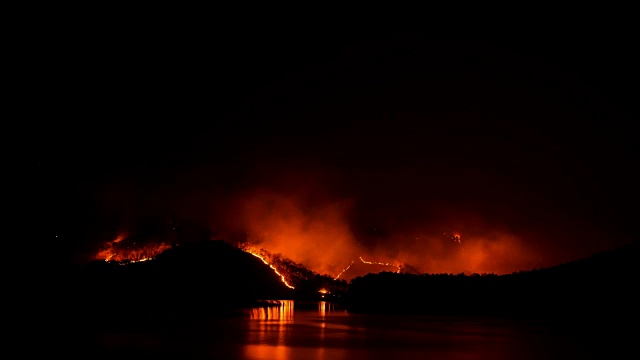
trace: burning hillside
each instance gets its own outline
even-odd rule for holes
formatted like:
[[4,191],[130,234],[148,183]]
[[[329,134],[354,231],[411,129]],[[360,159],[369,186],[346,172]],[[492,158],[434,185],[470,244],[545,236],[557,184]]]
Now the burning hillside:
[[360,256],[357,260],[353,260],[346,268],[337,275],[334,279],[337,280],[341,278],[345,280],[352,279],[359,276],[363,276],[369,273],[375,273],[388,271],[397,273],[401,273],[401,266],[392,264],[393,263],[367,261]]
[[[296,288],[291,284],[291,279],[292,271],[288,266],[284,265],[282,260],[278,257],[272,255],[263,249],[258,249],[247,244],[240,247],[240,249],[260,259],[264,264],[268,266],[280,277],[282,282],[288,287],[292,289]],[[292,273],[302,277],[299,272],[294,272]],[[282,273],[286,273],[284,272],[288,273],[286,278]],[[285,268],[289,268],[289,271],[285,271]],[[287,277],[290,279],[287,282]]]
[[138,262],[150,260],[171,247],[171,244],[161,241],[151,241],[141,242],[125,235],[120,235],[114,240],[106,243],[104,248],[97,253],[95,257],[96,260],[113,261],[120,263]]
[[90,260],[100,260],[110,262],[127,263],[145,261],[153,259],[165,251],[173,247],[189,243],[198,243],[211,240],[211,234],[206,228],[188,223],[177,223],[175,219],[168,221],[156,218],[145,218],[139,220],[125,231],[121,232],[112,240],[105,243],[96,249]]
[[[245,241],[228,241],[229,245],[258,259],[274,273],[287,288],[295,289],[299,286],[307,287],[308,283],[315,283],[318,289],[326,287],[331,288],[342,282],[346,283],[357,277],[372,273],[388,272],[399,273],[422,273],[418,268],[398,260],[401,256],[396,258],[383,256],[382,252],[362,251],[357,252],[351,251],[347,254],[343,254],[333,261],[331,265],[323,267],[334,269],[330,271],[318,272],[312,267],[312,263],[298,262],[283,252],[273,253],[269,243],[256,243]],[[93,260],[97,260],[116,263],[121,265],[154,259],[169,249],[176,248],[188,243],[210,242],[212,238],[210,233],[201,229],[190,228],[182,224],[177,225],[175,221],[168,222],[148,221],[146,225],[135,228],[129,232],[120,234],[113,240],[107,242],[93,254]],[[445,239],[451,244],[460,245],[460,233],[454,233]],[[350,259],[345,256],[350,255]]]
[[[180,245],[174,242],[171,243],[156,236],[148,239],[142,239],[138,237],[131,237],[121,233],[112,241],[107,242],[103,248],[95,254],[95,260],[117,263],[121,265],[151,260],[167,250]],[[293,261],[279,254],[274,254],[265,249],[247,242],[233,244],[237,249],[250,254],[259,259],[279,277],[284,285],[293,290],[297,284],[311,280],[316,277],[330,277],[330,274],[319,274],[309,269],[302,264]],[[386,272],[417,272],[414,268],[406,264],[365,260],[361,255],[355,260],[351,261],[351,263],[336,275],[332,277],[333,281],[348,280],[371,273]]]

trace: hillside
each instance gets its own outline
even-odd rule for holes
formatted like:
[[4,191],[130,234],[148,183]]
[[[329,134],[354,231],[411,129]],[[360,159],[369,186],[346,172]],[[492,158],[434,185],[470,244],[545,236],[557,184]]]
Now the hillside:
[[317,274],[290,260],[263,251],[270,259],[275,267],[289,278],[295,286],[294,290],[286,286],[279,275],[259,258],[222,240],[214,240],[180,244],[165,250],[152,260],[136,262],[124,262],[95,260],[84,265],[57,289],[61,295],[55,300],[59,307],[57,311],[64,310],[82,327],[132,326],[136,323],[152,324],[165,317],[223,315],[233,314],[237,309],[254,305],[257,301],[266,299],[325,300],[339,300],[342,293],[346,291],[346,281],[334,281],[330,276]]
[[636,264],[640,251],[638,242],[611,251],[597,254],[591,257],[549,268],[525,271],[505,275],[485,274],[427,274],[415,275],[386,272],[359,277],[351,281],[346,301],[349,312],[441,315],[483,315],[539,317],[553,316],[579,316],[592,315],[601,317],[618,316],[638,316],[637,305],[640,301],[636,288],[637,280],[640,273]]
[[[635,287],[639,273],[635,260],[640,253],[638,243],[551,268],[519,272],[505,275],[485,274],[413,274],[389,272],[372,273],[347,281],[336,281],[325,275],[316,274],[299,264],[269,254],[281,271],[292,279],[295,289],[286,287],[280,277],[259,258],[221,240],[177,245],[158,255],[154,260],[126,264],[115,262],[95,261],[87,264],[62,288],[65,292],[59,300],[82,326],[100,327],[141,322],[151,323],[165,316],[231,314],[236,309],[249,306],[262,299],[327,300],[342,301],[351,313],[372,313],[446,315],[528,316],[539,317],[596,315],[601,316],[638,316],[636,303],[640,303]],[[320,289],[328,290],[328,294],[319,294]]]
[[134,300],[144,298],[152,302],[178,304],[183,306],[210,303],[218,304],[233,303],[247,299],[274,298],[288,297],[292,296],[288,288],[284,286],[277,275],[271,271],[264,271],[264,264],[257,258],[241,251],[222,241],[209,241],[200,243],[186,244],[169,249],[160,254],[154,260],[132,263],[124,263],[97,261],[86,264],[78,275],[78,281],[82,282],[85,295],[101,299],[122,298],[122,294],[129,294]]

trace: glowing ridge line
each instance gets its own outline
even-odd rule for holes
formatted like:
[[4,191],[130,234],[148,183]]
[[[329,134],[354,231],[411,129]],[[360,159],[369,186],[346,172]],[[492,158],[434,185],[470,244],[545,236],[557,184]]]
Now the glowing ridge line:
[[363,263],[367,264],[371,264],[388,266],[392,266],[397,268],[398,270],[397,269],[396,273],[399,273],[401,269],[399,266],[394,265],[390,263],[375,262],[371,262],[363,260],[362,257],[359,257],[359,258]]
[[333,279],[336,280],[345,272],[352,266],[355,261],[355,260],[351,262],[349,266],[348,266],[343,270],[342,271],[338,276]]
[[[401,269],[401,267],[390,263],[376,262],[365,261],[362,257],[359,257],[359,259],[362,263],[371,265],[375,265],[392,266],[397,268],[397,269],[396,273],[400,273]],[[343,274],[352,266],[355,261],[356,260],[352,261],[350,265],[348,266],[333,279],[336,280]]]
[[292,289],[295,289],[295,287],[290,285],[286,280],[284,276],[278,272],[278,270],[272,265],[267,262],[263,257],[258,254],[257,254],[250,251],[247,252],[263,261],[263,263],[267,265],[279,276],[280,276],[282,282],[288,287]]

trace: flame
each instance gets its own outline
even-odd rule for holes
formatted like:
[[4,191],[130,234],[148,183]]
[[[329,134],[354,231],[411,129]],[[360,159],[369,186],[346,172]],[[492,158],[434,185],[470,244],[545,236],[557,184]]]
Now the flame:
[[392,266],[397,268],[398,269],[395,273],[399,273],[401,269],[399,266],[390,263],[374,262],[366,261],[360,257],[359,258],[363,263],[373,265],[377,265]]
[[451,238],[452,241],[461,244],[461,235],[458,233],[453,233],[452,237]]
[[[397,269],[396,273],[400,273],[401,269],[401,267],[400,266],[389,263],[378,262],[366,261],[360,256],[359,259],[362,263],[370,265],[375,265],[392,266],[397,268]],[[334,278],[334,280],[338,280],[345,272],[349,270],[350,267],[354,264],[355,260],[354,260]]]
[[329,291],[323,288],[324,289],[319,290],[318,292],[322,294],[321,297],[324,298],[325,298],[325,294],[330,293]]
[[113,241],[107,242],[106,247],[97,253],[95,257],[97,260],[114,261],[121,263],[141,262],[151,260],[159,254],[168,249],[171,248],[171,245],[163,242],[154,242],[140,245],[135,243],[131,244],[127,244],[126,241],[122,242],[128,237],[124,234],[119,234]]
[[269,263],[265,258],[265,257],[260,254],[259,251],[251,247],[243,247],[242,250],[258,258],[265,264],[269,266],[281,279],[284,285],[292,289],[295,289],[295,287],[288,283],[285,277],[277,270],[275,266]]
[[334,279],[334,280],[338,280],[338,278],[348,270],[352,266],[355,261],[355,260],[351,262],[349,266],[348,266],[340,272],[341,273],[337,275]]

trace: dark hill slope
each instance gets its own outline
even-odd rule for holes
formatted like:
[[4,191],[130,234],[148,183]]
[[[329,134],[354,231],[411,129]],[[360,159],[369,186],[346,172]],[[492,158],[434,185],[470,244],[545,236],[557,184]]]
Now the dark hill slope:
[[350,312],[442,315],[486,315],[538,317],[575,316],[628,316],[637,317],[640,298],[637,293],[637,285],[640,273],[637,266],[640,254],[638,242],[608,252],[604,252],[585,259],[550,268],[526,271],[505,275],[481,274],[426,274],[418,275],[386,273],[371,274],[352,280],[345,299]]
[[259,299],[269,299],[292,298],[291,290],[283,285],[279,277],[257,258],[222,241],[208,241],[199,243],[186,244],[167,250],[151,261],[123,264],[96,261],[86,264],[67,284],[67,292],[59,297],[61,311],[67,311],[70,317],[80,321],[81,326],[129,326],[136,322],[151,322],[157,318],[169,318],[173,315],[200,315],[225,314],[234,309],[247,306]]

